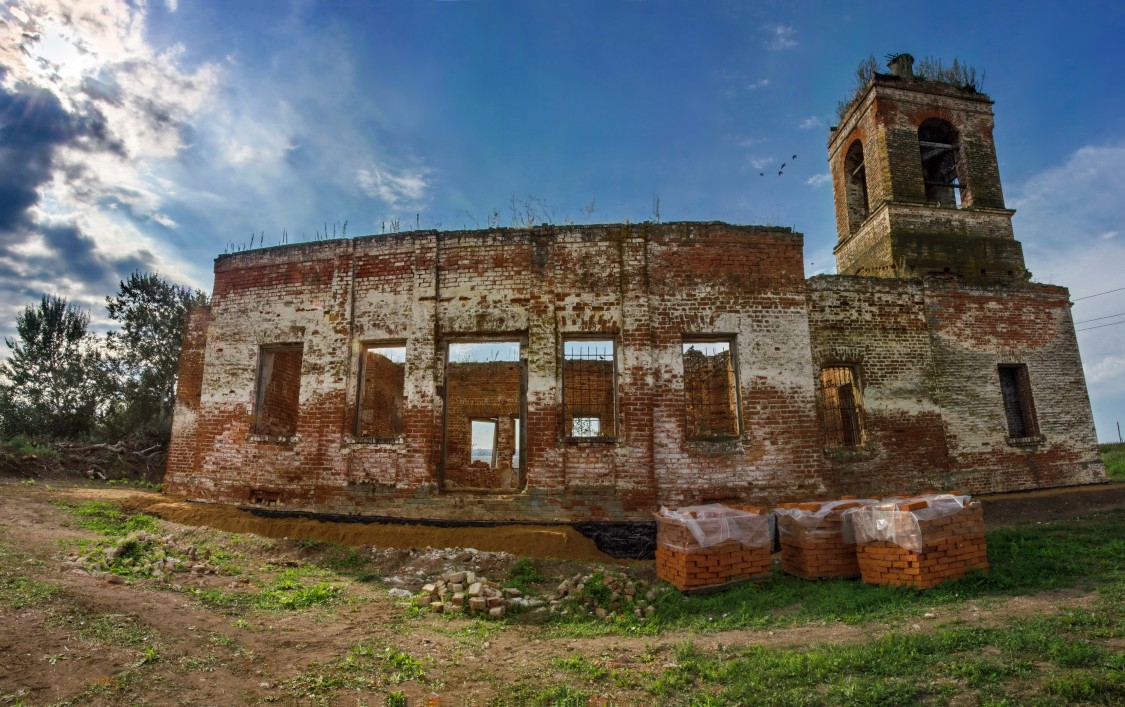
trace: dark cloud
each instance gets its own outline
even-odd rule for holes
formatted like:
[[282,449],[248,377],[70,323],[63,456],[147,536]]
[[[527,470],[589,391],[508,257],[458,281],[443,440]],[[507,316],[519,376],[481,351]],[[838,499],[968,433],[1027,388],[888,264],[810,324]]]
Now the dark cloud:
[[100,287],[108,293],[116,289],[117,279],[134,270],[151,270],[155,268],[155,257],[147,251],[141,251],[118,257],[99,252],[96,243],[73,225],[58,225],[38,229],[52,255],[42,255],[27,258],[25,262],[30,266],[44,273],[54,272],[82,282],[90,289],[95,291]]
[[73,146],[87,150],[105,150],[122,154],[120,143],[113,138],[101,113],[92,108],[80,115],[68,112],[54,93],[46,89],[22,86],[13,91],[0,89],[0,243],[12,241],[34,225],[30,210],[38,203],[40,188],[52,179],[55,154],[60,147]]
[[26,89],[13,93],[0,90],[0,240],[7,241],[16,232],[31,226],[30,209],[39,201],[39,187],[50,180],[53,157],[56,149],[75,140],[77,133],[74,119],[63,108],[57,97],[50,91],[43,89]]

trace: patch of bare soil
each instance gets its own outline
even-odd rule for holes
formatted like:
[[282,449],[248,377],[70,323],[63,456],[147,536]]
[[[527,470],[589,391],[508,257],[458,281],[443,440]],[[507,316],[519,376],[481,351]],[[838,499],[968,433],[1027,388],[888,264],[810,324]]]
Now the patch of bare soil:
[[599,551],[593,541],[567,526],[516,525],[493,527],[458,527],[452,528],[407,524],[354,523],[326,522],[302,518],[265,518],[234,507],[212,504],[167,501],[149,504],[142,510],[170,521],[190,525],[201,525],[230,532],[250,533],[275,538],[306,538],[346,545],[371,545],[401,549],[420,548],[469,547],[485,551],[510,552],[521,556],[601,562],[610,562],[614,559]]
[[1125,483],[1112,482],[1100,484],[1037,490],[1002,494],[989,494],[973,497],[983,503],[985,522],[988,529],[1045,522],[1050,522],[1117,509],[1125,508]]
[[[1092,595],[1076,590],[940,606],[905,624],[817,625],[710,633],[670,632],[656,636],[560,637],[534,622],[501,623],[417,613],[387,593],[388,585],[416,590],[424,580],[458,567],[501,580],[518,557],[505,549],[535,556],[565,556],[571,559],[540,563],[555,580],[596,569],[605,559],[585,537],[553,527],[461,529],[328,523],[297,519],[266,519],[226,507],[182,503],[154,493],[111,487],[49,487],[0,481],[0,577],[54,587],[55,596],[16,606],[0,597],[0,703],[50,704],[72,700],[79,704],[336,704],[379,703],[393,691],[407,695],[410,704],[481,705],[511,696],[513,686],[525,682],[565,684],[605,693],[605,704],[652,703],[652,695],[612,680],[591,683],[579,672],[562,668],[558,660],[576,657],[601,668],[655,674],[674,661],[674,646],[689,640],[706,649],[733,650],[752,644],[781,647],[865,641],[890,632],[927,631],[944,625],[996,625],[1013,616],[1036,616],[1088,604]],[[76,541],[96,539],[63,504],[76,505],[93,499],[165,517],[159,532],[240,556],[238,568],[217,574],[178,573],[164,581],[140,579],[121,584],[76,570],[64,561]],[[343,586],[342,600],[298,611],[270,610],[247,605],[224,606],[203,601],[206,592],[240,595],[266,586],[284,570],[322,566],[326,548],[309,539],[355,546],[357,555],[382,578],[376,582],[349,580],[343,573],[331,582]],[[377,656],[369,661],[371,684],[349,688],[334,682],[349,677],[348,653],[358,645],[376,646]],[[1044,501],[1016,497],[1018,511],[1000,512],[1009,499],[991,499],[985,513],[1010,524],[1044,519],[1027,508]],[[1106,497],[1061,491],[1068,514],[1102,508]],[[633,562],[611,566],[634,577],[652,578],[651,563]],[[389,659],[399,652],[417,663],[417,670]],[[250,536],[212,532],[194,526],[210,526]]]

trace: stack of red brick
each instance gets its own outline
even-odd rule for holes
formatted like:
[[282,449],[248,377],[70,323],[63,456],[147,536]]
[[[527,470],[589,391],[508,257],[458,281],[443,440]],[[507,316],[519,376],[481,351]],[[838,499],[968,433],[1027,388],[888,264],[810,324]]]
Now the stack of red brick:
[[927,588],[961,576],[975,568],[988,569],[982,507],[979,502],[971,502],[967,496],[937,495],[893,500],[856,509],[849,513],[855,529],[859,569],[865,583]]
[[658,577],[685,591],[719,587],[736,582],[769,575],[772,544],[769,520],[766,515],[715,504],[684,508],[674,511],[663,509],[656,515],[657,527],[656,571]]
[[856,553],[855,537],[846,510],[876,502],[871,500],[842,499],[838,501],[783,504],[775,510],[782,554],[782,567],[785,572],[805,579],[852,578],[861,576]]

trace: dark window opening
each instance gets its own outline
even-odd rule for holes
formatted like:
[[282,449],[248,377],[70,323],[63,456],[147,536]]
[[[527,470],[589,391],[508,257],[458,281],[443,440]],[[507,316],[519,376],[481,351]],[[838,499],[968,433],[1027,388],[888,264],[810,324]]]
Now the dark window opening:
[[864,444],[866,435],[862,398],[855,370],[852,366],[828,366],[821,369],[820,376],[820,389],[824,419],[825,444],[827,448],[838,448],[859,447]]
[[688,439],[708,439],[736,437],[739,433],[738,389],[736,370],[731,341],[696,341],[683,343],[683,355],[686,431]]
[[356,436],[361,438],[390,440],[398,438],[403,432],[403,404],[405,384],[405,346],[366,346],[362,352],[358,411],[357,415]]
[[967,197],[966,186],[962,181],[959,173],[960,147],[958,135],[952,125],[945,121],[936,119],[930,119],[922,123],[918,131],[925,194],[928,201],[944,206],[958,208],[965,202]]
[[615,421],[616,417],[615,350],[614,341],[571,340],[564,342],[563,359],[563,393],[565,436],[577,438],[612,438],[616,436]]
[[851,144],[845,157],[844,172],[845,193],[850,231],[854,233],[869,214],[869,204],[867,183],[864,163],[863,144],[857,139]]
[[254,434],[288,437],[296,433],[298,417],[303,344],[288,345],[264,346],[260,349],[258,381],[253,429]]
[[443,455],[443,485],[445,489],[513,490],[521,487],[522,449],[521,437],[526,404],[525,363],[518,340],[489,342],[456,342],[448,344],[445,374],[445,429]]
[[1016,438],[1034,437],[1039,434],[1028,372],[1026,364],[1015,364],[998,366],[1003,402],[1009,437]]

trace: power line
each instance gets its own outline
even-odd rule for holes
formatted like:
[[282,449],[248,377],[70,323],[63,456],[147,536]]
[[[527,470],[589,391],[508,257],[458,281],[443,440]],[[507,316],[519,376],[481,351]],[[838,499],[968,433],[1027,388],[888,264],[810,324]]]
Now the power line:
[[1082,297],[1072,299],[1072,301],[1078,301],[1095,297],[1120,291],[1125,290],[1125,286],[1121,288],[1119,288]]
[[1125,313],[1119,313],[1117,314],[1104,316],[1102,317],[1098,317],[1085,320],[1075,321],[1074,324],[1078,324],[1101,320],[1122,316],[1125,316]]
[[1105,324],[1092,327],[1088,327],[1080,329],[1076,329],[1076,332],[1085,331],[1089,330],[1096,329],[1125,324],[1125,321],[1121,321],[1108,324]]

